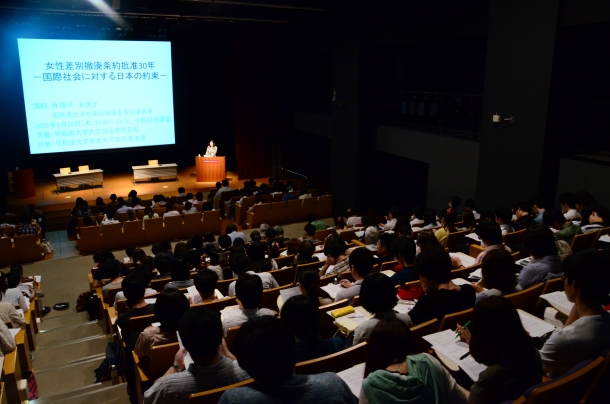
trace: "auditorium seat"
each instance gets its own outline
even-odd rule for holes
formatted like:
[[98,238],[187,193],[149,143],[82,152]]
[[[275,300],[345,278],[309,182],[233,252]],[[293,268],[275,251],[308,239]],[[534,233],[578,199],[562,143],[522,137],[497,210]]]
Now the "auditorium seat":
[[296,200],[291,200],[287,201],[287,223],[293,223],[303,221],[306,219],[303,213],[302,204],[302,200],[298,199],[294,199]]
[[15,263],[22,263],[33,262],[38,261],[42,259],[42,250],[38,241],[38,236],[31,234],[30,235],[16,236],[13,237],[14,243],[14,253]]
[[324,266],[325,262],[326,261],[316,261],[318,262],[313,262],[305,264],[301,264],[296,266],[295,277],[293,283],[296,284],[299,276],[300,272],[307,269],[316,269],[318,270]]
[[262,195],[263,201],[263,203],[268,203],[270,204],[273,200],[273,196],[270,194],[266,194],[268,195]]
[[282,201],[283,195],[282,193],[274,193],[272,196],[272,201],[270,202],[277,202]]
[[286,268],[269,271],[270,274],[275,278],[279,286],[289,285],[293,285],[294,280],[296,271],[296,266],[291,265]]
[[79,233],[77,242],[78,242],[79,251],[81,255],[92,253],[103,249],[102,237],[100,229],[98,225],[93,226],[81,227]]
[[114,223],[102,225],[103,243],[104,249],[110,251],[123,248],[125,245],[123,237],[122,227],[122,223]]
[[163,217],[147,219],[144,222],[144,238],[146,244],[151,244],[163,240]]
[[202,233],[210,232],[214,234],[221,234],[221,227],[220,210],[216,209],[217,210],[205,211],[203,213],[203,217],[202,230],[201,228]]
[[302,200],[302,215],[303,221],[308,215],[312,214],[316,214],[315,213],[317,202],[317,198],[306,198]]
[[261,301],[259,307],[264,308],[280,312],[277,303],[278,298],[280,295],[280,290],[286,289],[292,287],[292,284],[289,284],[275,288],[268,289],[263,291]]
[[249,208],[254,205],[256,200],[256,196],[246,197],[242,198],[241,204],[235,204],[235,221],[238,223],[242,223],[246,218],[246,214]]
[[137,220],[135,221],[128,221],[124,223],[124,241],[126,245],[136,246],[143,244],[144,240],[144,230],[142,226],[142,221]]
[[250,224],[250,228],[258,228],[261,224],[265,223],[269,223],[270,219],[270,213],[271,203],[265,203],[254,206],[254,210],[252,212],[248,212],[247,217],[247,222]]
[[161,206],[161,207],[152,209],[154,210],[152,211],[160,216],[158,217],[163,217],[163,215],[166,211],[166,207],[165,206]]
[[149,360],[142,360],[132,351],[134,361],[137,385],[138,402],[143,402],[143,393],[151,387],[156,380],[164,375],[174,362],[175,356],[180,347],[178,342],[173,343],[153,346],[150,352]]
[[272,202],[270,212],[270,223],[268,224],[275,225],[284,224],[288,222],[287,220],[288,216],[286,206],[286,201],[281,201]]
[[332,372],[337,373],[362,363],[366,361],[368,350],[368,345],[365,341],[358,344],[330,355],[302,362],[296,364],[295,369],[296,374],[310,375],[328,372]]
[[201,306],[208,308],[216,313],[220,316],[220,311],[227,307],[237,305],[236,297],[229,297],[229,298],[217,300],[212,302],[206,303],[201,303],[193,305],[190,307]]
[[[317,203],[315,208],[314,215],[318,218],[332,217],[332,195],[327,195],[325,196],[320,196]],[[307,198],[308,200],[313,198]]]
[[188,238],[196,234],[202,234],[203,225],[202,220],[202,213],[189,213],[184,215],[184,231]]
[[0,238],[0,267],[9,265],[15,263],[15,257],[14,253],[13,244],[10,238]]
[[127,212],[118,212],[116,215],[117,220],[123,223],[129,220],[129,217]]
[[175,216],[168,216],[164,218],[164,234],[163,239],[168,241],[177,240],[181,239],[183,234],[183,226],[182,221],[183,219],[181,215],[177,215]]

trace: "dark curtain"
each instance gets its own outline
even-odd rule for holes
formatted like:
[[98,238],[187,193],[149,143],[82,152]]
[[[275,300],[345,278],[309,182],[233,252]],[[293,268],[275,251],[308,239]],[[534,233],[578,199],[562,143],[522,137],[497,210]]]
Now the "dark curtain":
[[264,178],[270,176],[272,172],[272,148],[273,134],[278,130],[279,120],[279,95],[278,91],[279,75],[277,36],[278,30],[271,26],[246,24],[238,27],[235,37],[234,91],[235,131],[236,157],[238,179]]

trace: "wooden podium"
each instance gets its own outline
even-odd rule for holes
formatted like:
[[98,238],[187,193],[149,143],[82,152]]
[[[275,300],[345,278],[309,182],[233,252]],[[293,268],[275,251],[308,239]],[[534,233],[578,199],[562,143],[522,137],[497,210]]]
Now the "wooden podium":
[[225,156],[207,157],[202,157],[196,156],[196,182],[219,182],[226,178],[225,161]]
[[21,199],[23,198],[36,197],[36,192],[33,173],[33,169],[29,168],[18,170],[13,172],[13,179],[17,193],[17,198]]

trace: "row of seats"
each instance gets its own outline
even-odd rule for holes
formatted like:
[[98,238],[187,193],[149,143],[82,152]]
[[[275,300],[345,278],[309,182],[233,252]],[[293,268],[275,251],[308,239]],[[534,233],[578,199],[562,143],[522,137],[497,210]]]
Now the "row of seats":
[[309,198],[275,202],[254,205],[255,197],[244,198],[241,204],[236,204],[235,209],[236,218],[242,218],[244,208],[247,211],[249,207],[254,206],[252,211],[247,213],[247,222],[254,228],[260,227],[261,224],[266,223],[272,225],[279,225],[289,223],[304,221],[308,215],[312,214],[317,218],[332,217],[332,196],[328,195],[315,198]]
[[44,258],[38,237],[32,234],[30,235],[17,236],[2,238],[0,238],[0,267],[6,266],[19,263],[27,263],[41,260]]
[[145,221],[137,220],[111,224],[97,225],[79,228],[78,239],[79,252],[83,255],[102,250],[114,250],[124,248],[130,245],[138,245],[149,244],[165,240],[173,240],[189,238],[196,234],[203,234],[209,231],[218,235],[221,231],[220,211],[216,210],[199,213],[194,213],[183,215],[146,219]]

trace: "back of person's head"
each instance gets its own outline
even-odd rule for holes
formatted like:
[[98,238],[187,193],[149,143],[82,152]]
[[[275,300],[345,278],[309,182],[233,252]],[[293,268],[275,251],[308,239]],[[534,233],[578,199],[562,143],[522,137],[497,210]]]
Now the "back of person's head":
[[97,197],[96,200],[96,206],[101,206],[105,204],[103,200],[103,198],[99,197]]
[[575,209],[575,195],[569,192],[567,192],[559,195],[558,199],[561,205],[566,205],[571,209]]
[[8,288],[16,288],[19,284],[21,280],[21,275],[15,272],[10,272],[6,274],[7,284],[8,284]]
[[159,243],[159,247],[162,252],[171,252],[172,249],[170,241],[164,240],[160,242]]
[[527,250],[536,260],[547,256],[553,256],[558,255],[558,252],[553,233],[546,225],[535,225],[528,228],[524,241],[524,246]]
[[211,296],[214,292],[216,288],[219,278],[216,272],[209,269],[200,270],[194,280],[195,287],[203,299]]
[[277,225],[277,226],[274,227],[275,233],[277,238],[278,237],[283,237],[284,235],[284,230],[282,226]]
[[198,201],[202,201],[203,199],[203,193],[201,192],[197,192],[196,195],[196,200]]
[[318,295],[318,291],[320,284],[320,280],[319,271],[315,269],[307,269],[300,272],[298,277],[298,281],[305,294],[313,307],[319,307]]
[[232,241],[230,237],[226,234],[221,234],[220,236],[219,234],[218,240],[219,246],[224,249],[228,248],[232,245]]
[[391,249],[392,253],[397,259],[399,255],[406,261],[407,264],[411,264],[414,262],[416,254],[416,247],[415,243],[411,237],[405,236],[401,236],[395,238],[392,244]]
[[193,198],[193,193],[190,193],[190,192],[186,194],[187,201],[188,200],[192,200]]
[[335,234],[331,234],[326,240],[324,247],[324,254],[333,258],[336,259],[342,255],[344,255],[346,251],[346,247],[345,242],[341,237]]
[[135,274],[129,274],[123,279],[121,284],[124,295],[127,300],[127,305],[130,307],[134,305],[143,300],[145,294],[145,290],[146,286],[142,280],[141,277]]
[[510,224],[510,223],[512,219],[512,211],[510,208],[502,207],[501,208],[497,208],[495,212],[495,216],[496,218],[501,220],[503,224]]
[[167,202],[166,204],[166,208],[167,212],[169,212],[173,210],[174,210],[174,206],[171,202]]
[[12,264],[10,268],[10,273],[15,273],[19,275],[19,276],[23,276],[23,268],[21,264]]
[[265,238],[268,240],[275,238],[276,234],[274,228],[272,227],[268,227],[265,232]]
[[121,269],[121,264],[118,260],[114,259],[110,259],[105,262],[104,267],[105,270],[108,275],[111,279],[115,279],[119,277]]
[[246,243],[242,238],[236,237],[233,241],[232,245],[232,249],[243,249]]
[[198,269],[201,265],[202,264],[201,255],[195,250],[188,250],[185,255],[185,259],[188,265],[194,269]]
[[169,273],[172,267],[172,258],[168,255],[164,253],[159,253],[155,255],[154,259],[154,263],[155,267],[161,275],[165,275],[165,274]]
[[360,301],[362,306],[368,311],[376,315],[380,313],[388,312],[392,312],[398,301],[396,289],[388,277],[382,273],[376,272],[368,276],[363,280],[360,292]]
[[204,240],[202,236],[198,234],[192,235],[191,242],[193,246],[193,247],[198,249],[203,247]]
[[111,194],[109,199],[110,199],[113,204],[117,199],[117,195],[115,194]]
[[610,226],[610,210],[607,206],[601,205],[595,205],[590,208],[592,213],[602,220],[601,224],[605,227]]
[[236,281],[235,289],[236,297],[241,303],[244,309],[257,309],[262,299],[263,287],[261,278],[257,275],[242,273]]
[[428,231],[420,231],[418,235],[417,241],[417,245],[422,252],[425,248],[429,247],[442,248],[440,243],[434,234]]
[[299,341],[307,338],[316,338],[319,334],[319,320],[320,312],[318,308],[310,303],[308,296],[297,295],[290,298],[285,302],[281,309],[281,320],[287,323],[293,331],[295,336]]
[[157,255],[161,253],[162,253],[160,248],[159,243],[155,243],[151,246],[151,250],[152,256],[153,254],[156,258],[156,254]]
[[184,209],[188,212],[192,208],[193,204],[191,202],[187,201],[185,201],[184,205]]
[[348,258],[349,260],[349,264],[355,271],[360,277],[365,278],[371,273],[374,263],[374,257],[372,252],[368,248],[364,247],[359,247],[352,251]]
[[83,224],[85,227],[90,226],[93,224],[92,219],[89,215],[85,215],[83,218]]
[[191,308],[183,314],[178,327],[180,338],[184,346],[192,358],[207,361],[211,360],[218,354],[218,350],[223,338],[223,332],[221,318],[214,312],[206,307],[197,306]]
[[223,179],[221,183],[223,185],[221,186],[227,187],[229,186],[229,182],[228,179]]
[[531,205],[526,201],[519,201],[516,205],[517,209],[528,214],[530,214],[532,213],[531,209]]
[[315,252],[315,247],[313,243],[307,242],[303,242],[298,245],[298,248],[299,260],[304,263],[305,262],[309,262]]
[[132,274],[133,273],[140,277],[144,285],[148,286],[150,283],[153,277],[152,269],[150,266],[143,264],[139,264],[134,267]]
[[231,270],[238,276],[245,273],[251,269],[252,264],[249,258],[243,254],[231,254]]
[[462,216],[463,227],[470,229],[475,228],[477,224],[476,221],[474,214],[470,211],[465,211]]
[[450,198],[451,203],[451,207],[454,209],[456,209],[460,206],[461,202],[461,198],[458,196],[455,195]]
[[183,187],[179,187],[178,189],[178,193],[181,194],[185,193],[185,188]]
[[489,221],[482,221],[476,228],[475,232],[482,240],[487,241],[489,245],[493,245],[502,244],[502,234],[500,226],[497,223]]
[[595,204],[597,203],[596,199],[593,195],[586,191],[579,191],[574,195],[574,199],[575,203],[583,207]]
[[451,232],[455,231],[455,224],[457,220],[457,214],[456,214],[454,209],[447,209],[445,210],[441,210],[439,214],[439,219],[443,219],[444,221],[444,226],[448,228]]
[[401,216],[397,220],[395,224],[394,231],[398,233],[398,235],[407,236],[411,236],[412,234],[412,227],[410,223],[409,219]]
[[494,296],[489,296],[476,304],[473,311],[471,323],[469,327],[471,331],[470,352],[472,356],[477,362],[490,366],[498,364],[505,366],[511,366],[518,370],[523,367],[518,365],[532,363],[532,359],[536,354],[532,339],[524,329],[518,313],[512,303],[504,297]]
[[301,243],[301,241],[300,240],[296,238],[292,238],[284,243],[284,244],[287,249],[287,255],[294,255],[298,253],[298,249]]
[[105,214],[107,219],[110,220],[114,219],[115,213],[116,212],[112,209],[107,209],[106,213]]
[[263,223],[259,226],[259,230],[262,236],[262,234],[265,234],[266,236],[266,231],[270,228],[269,224],[265,223]]
[[127,246],[125,250],[126,255],[131,258],[133,255],[133,251],[137,248],[134,246]]
[[387,312],[382,314],[380,320],[371,332],[367,341],[368,345],[368,351],[364,374],[365,378],[370,373],[379,370],[384,370],[393,363],[399,363],[404,361],[407,356],[417,352],[415,344],[410,330],[405,323],[397,318],[393,312]]
[[250,239],[253,241],[260,241],[261,239],[261,234],[259,230],[253,230],[250,234]]
[[580,300],[588,307],[598,311],[601,305],[610,293],[610,264],[607,256],[598,250],[590,249],[570,255],[563,261],[562,266],[565,278],[566,286],[566,293],[570,301],[574,301],[573,293],[578,293]]
[[365,240],[366,240],[368,244],[376,244],[379,238],[379,233],[378,229],[372,226],[366,228],[365,233]]
[[306,224],[304,228],[304,232],[310,237],[314,237],[316,233],[317,229],[316,228],[313,224],[309,223],[307,224]]
[[240,366],[244,370],[255,380],[257,387],[266,390],[272,390],[285,384],[292,376],[296,360],[296,351],[294,334],[286,323],[272,316],[262,316],[251,319],[242,325],[236,336],[234,344],[234,352]]
[[262,243],[259,241],[253,241],[247,249],[247,254],[249,259],[254,263],[264,260],[267,251],[267,247],[266,243]]
[[237,226],[235,224],[231,223],[226,226],[226,233],[227,235],[237,231]]
[[504,292],[513,291],[517,283],[515,275],[516,272],[514,260],[509,252],[504,249],[497,249],[487,252],[482,261],[482,277],[485,289],[497,289]]
[[530,198],[530,206],[536,206],[541,209],[542,209],[546,208],[546,204],[544,199],[542,197],[538,196],[533,196],[535,197]]
[[554,208],[550,209],[546,209],[543,214],[542,219],[543,224],[546,226],[552,227],[556,224],[561,225],[565,224],[567,221],[565,217],[561,211],[557,209]]
[[437,221],[436,216],[436,212],[433,208],[428,208],[424,213],[423,218],[424,222],[421,226],[426,226],[431,224],[435,226],[436,226]]
[[203,241],[207,243],[214,243],[216,240],[213,233],[211,232],[205,232],[203,235]]
[[113,253],[109,251],[103,250],[105,251],[101,251],[99,256],[99,260],[98,262],[103,265],[109,260],[111,259],[115,259],[115,257]]
[[161,332],[174,332],[178,330],[179,323],[183,315],[188,311],[190,306],[188,300],[183,293],[176,291],[164,291],[158,296],[154,306],[154,313],[157,321],[161,323]]
[[419,274],[420,277],[424,277],[437,284],[445,283],[450,281],[451,277],[452,263],[449,255],[443,248],[427,247],[416,257],[414,264],[415,271]]
[[476,211],[476,203],[473,199],[469,199],[465,201],[464,206],[466,208],[471,210]]
[[172,260],[171,267],[171,277],[172,281],[184,281],[190,279],[190,274],[188,265],[186,261],[181,257],[177,257]]
[[394,240],[397,238],[395,234],[396,233],[388,233],[387,232],[380,234],[380,236],[378,242],[378,246],[380,245],[385,248],[390,252],[393,253],[392,248]]
[[180,257],[184,258],[189,250],[189,248],[186,243],[182,242],[178,242],[174,247],[174,254],[176,257]]
[[118,207],[120,208],[126,205],[127,203],[123,200],[119,200],[118,203]]

